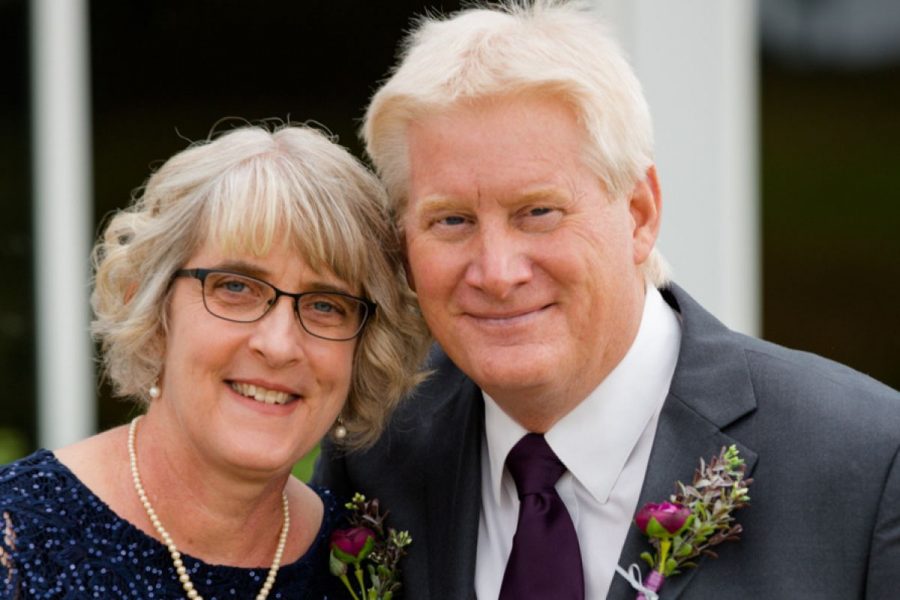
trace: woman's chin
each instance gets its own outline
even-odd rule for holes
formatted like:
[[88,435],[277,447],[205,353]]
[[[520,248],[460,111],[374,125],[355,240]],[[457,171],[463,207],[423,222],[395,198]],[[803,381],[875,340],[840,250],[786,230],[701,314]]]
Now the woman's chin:
[[274,477],[282,475],[286,472],[290,472],[294,465],[302,458],[303,454],[294,449],[274,452],[267,448],[253,447],[247,446],[229,449],[223,457],[224,461],[233,468],[249,474],[257,474],[257,476],[269,476]]

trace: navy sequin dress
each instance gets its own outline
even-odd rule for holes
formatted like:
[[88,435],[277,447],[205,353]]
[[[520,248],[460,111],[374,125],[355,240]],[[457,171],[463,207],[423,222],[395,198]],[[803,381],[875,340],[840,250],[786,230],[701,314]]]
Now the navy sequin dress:
[[[49,451],[40,451],[0,469],[0,598],[41,599],[123,598],[134,599],[171,599],[185,597],[166,547],[118,516]],[[274,600],[321,599],[343,597],[338,587],[341,582],[328,572],[328,539],[341,513],[336,500],[328,490],[316,489],[325,506],[323,522],[317,537],[307,553],[294,563],[281,566],[269,598]],[[255,598],[268,572],[268,567],[254,569],[209,565],[185,555],[183,559],[193,582],[205,600],[217,600]]]

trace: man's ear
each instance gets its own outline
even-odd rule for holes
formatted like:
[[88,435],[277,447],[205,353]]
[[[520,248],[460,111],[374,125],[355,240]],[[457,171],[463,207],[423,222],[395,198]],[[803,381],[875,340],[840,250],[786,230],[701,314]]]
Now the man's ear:
[[647,170],[645,176],[636,183],[629,198],[629,208],[633,221],[633,247],[635,264],[640,265],[647,259],[654,247],[658,235],[661,222],[661,195],[656,167],[652,164]]

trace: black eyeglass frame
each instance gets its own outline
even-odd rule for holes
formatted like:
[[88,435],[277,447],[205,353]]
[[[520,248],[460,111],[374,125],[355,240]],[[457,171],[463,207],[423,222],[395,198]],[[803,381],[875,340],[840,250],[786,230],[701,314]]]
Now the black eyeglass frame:
[[[330,341],[349,341],[355,339],[361,334],[369,320],[375,313],[378,305],[371,300],[342,292],[329,290],[294,293],[281,290],[269,282],[244,273],[223,269],[194,268],[190,269],[179,269],[172,275],[173,279],[183,277],[198,279],[201,283],[201,291],[205,309],[213,316],[226,321],[240,323],[254,323],[264,318],[277,303],[280,297],[284,296],[292,299],[294,313],[303,330],[314,337]],[[275,295],[264,311],[259,317],[249,320],[241,320],[224,317],[212,311],[207,304],[205,289],[206,276],[217,273],[233,275],[254,281],[264,285],[275,291]],[[365,308],[365,312],[361,319],[359,327],[351,337],[337,338],[327,337],[310,331],[299,314],[299,301],[304,296],[321,294],[336,295],[357,301]]]

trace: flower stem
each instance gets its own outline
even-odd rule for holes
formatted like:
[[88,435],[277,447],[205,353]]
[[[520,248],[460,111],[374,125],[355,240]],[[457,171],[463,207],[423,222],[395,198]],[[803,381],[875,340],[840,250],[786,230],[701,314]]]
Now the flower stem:
[[352,596],[353,600],[361,600],[356,594],[351,585],[346,575],[340,575],[341,580]]
[[355,570],[355,574],[360,587],[361,595],[362,598],[365,599],[367,598],[364,581],[363,575],[363,571],[360,565],[358,563]]
[[667,575],[666,570],[666,565],[668,557],[669,552],[672,544],[671,539],[661,539],[660,542],[660,557],[658,570],[663,576]]

